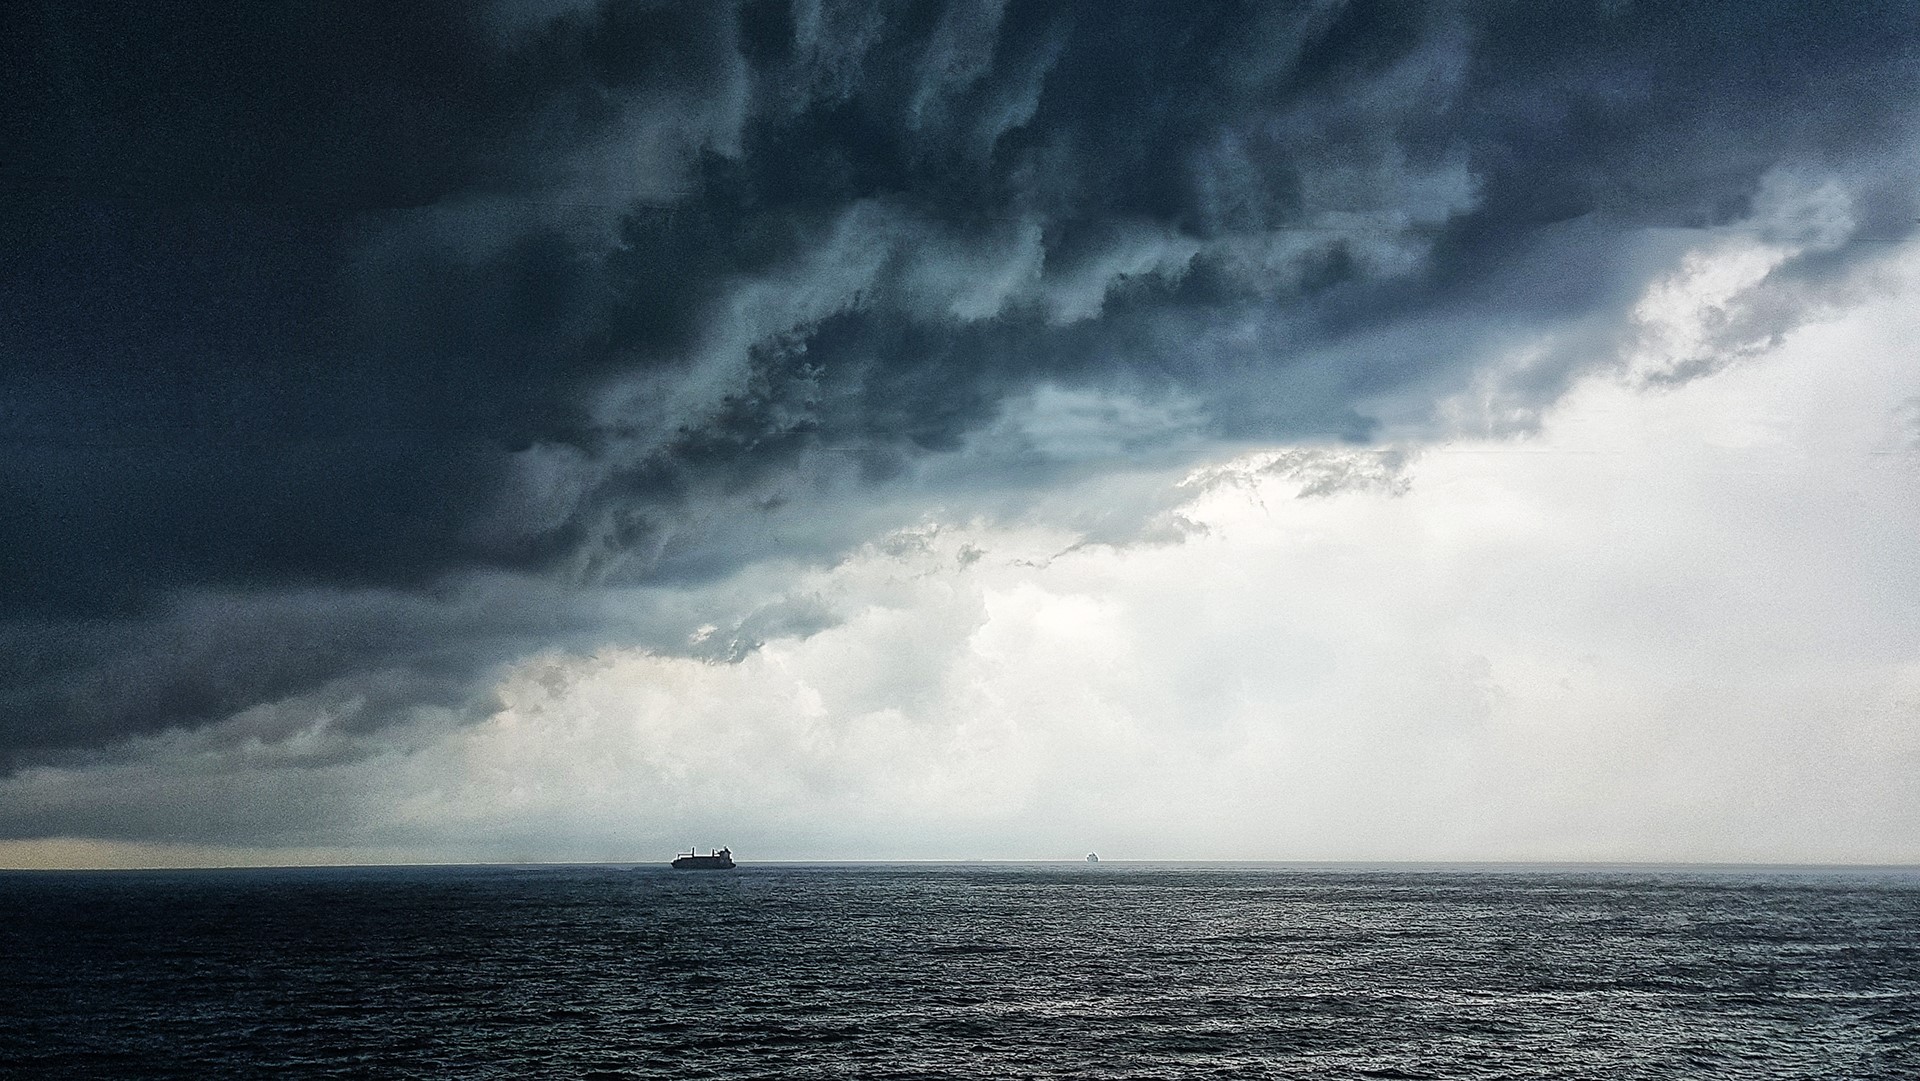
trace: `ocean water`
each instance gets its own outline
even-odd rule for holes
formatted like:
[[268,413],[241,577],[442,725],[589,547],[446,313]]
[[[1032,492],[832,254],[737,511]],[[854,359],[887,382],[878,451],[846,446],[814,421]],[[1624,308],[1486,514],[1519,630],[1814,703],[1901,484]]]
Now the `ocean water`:
[[817,1078],[1024,1077],[1531,1078],[1920,1078],[1920,875],[1906,872],[1473,871],[1103,863],[1099,865],[749,865],[728,874],[601,866],[0,874],[0,1074],[10,1077],[194,1078],[242,1076]]

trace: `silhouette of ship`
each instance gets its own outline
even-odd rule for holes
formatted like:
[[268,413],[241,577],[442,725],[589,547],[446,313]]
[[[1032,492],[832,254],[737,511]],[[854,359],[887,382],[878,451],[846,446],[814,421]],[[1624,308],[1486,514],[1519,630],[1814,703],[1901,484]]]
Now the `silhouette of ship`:
[[733,869],[735,866],[729,849],[722,848],[702,856],[692,850],[673,859],[671,866],[675,869],[690,870],[716,870]]

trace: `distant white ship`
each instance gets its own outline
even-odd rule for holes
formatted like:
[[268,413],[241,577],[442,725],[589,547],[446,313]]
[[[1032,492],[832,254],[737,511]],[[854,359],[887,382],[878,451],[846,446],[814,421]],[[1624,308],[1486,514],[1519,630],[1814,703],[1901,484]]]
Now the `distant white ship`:
[[714,870],[733,869],[735,865],[731,858],[730,850],[725,848],[712,851],[709,855],[700,855],[691,849],[688,853],[679,855],[670,865],[675,869],[710,869]]

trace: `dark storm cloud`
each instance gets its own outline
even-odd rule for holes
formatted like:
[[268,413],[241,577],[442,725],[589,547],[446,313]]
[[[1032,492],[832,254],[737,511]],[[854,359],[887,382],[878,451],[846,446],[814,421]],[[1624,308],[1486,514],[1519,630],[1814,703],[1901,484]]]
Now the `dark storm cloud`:
[[[1859,221],[1782,276],[1812,284],[1910,226],[1913,21],[1909,5],[1534,5],[1038,3],[759,3],[539,5],[477,13],[460,4],[116,5],[7,15],[0,456],[0,755],[10,760],[227,718],[254,705],[368,685],[379,702],[463,704],[481,672],[534,648],[591,641],[600,624],[566,587],[711,577],[770,554],[830,554],[871,523],[807,521],[975,443],[1041,385],[1184,403],[1162,437],[1026,438],[1022,452],[981,456],[982,484],[1024,485],[1194,440],[1367,439],[1372,399],[1444,392],[1489,348],[1539,327],[1627,304],[1647,271],[1630,230],[1742,220],[1778,166],[1839,175]],[[827,615],[771,609],[701,648],[728,656]],[[1593,356],[1567,356],[1532,373],[1522,396],[1546,402]],[[520,601],[461,584],[486,573],[534,584]]]

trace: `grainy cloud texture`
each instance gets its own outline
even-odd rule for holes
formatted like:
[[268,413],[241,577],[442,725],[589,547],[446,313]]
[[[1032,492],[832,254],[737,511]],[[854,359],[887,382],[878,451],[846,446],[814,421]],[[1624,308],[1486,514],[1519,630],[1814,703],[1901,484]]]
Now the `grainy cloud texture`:
[[[1309,761],[1515,794],[1546,783],[1511,743],[1452,745],[1388,719],[1456,708],[1455,682],[1498,688],[1499,676],[1428,657],[1405,633],[1335,634],[1342,615],[1466,636],[1434,611],[1525,626],[1523,613],[1447,597],[1447,507],[1504,510],[1448,488],[1448,447],[1579,450],[1556,425],[1621,424],[1577,407],[1609,385],[1615,412],[1699,405],[1754,371],[1873,372],[1858,394],[1806,394],[1788,444],[1829,455],[1838,431],[1886,421],[1888,436],[1837,457],[1827,475],[1911,517],[1912,356],[1779,358],[1820,325],[1900,353],[1879,327],[1913,295],[1906,244],[1920,218],[1919,25],[1911,4],[848,3],[156,4],[88,10],[43,5],[6,14],[0,140],[0,833],[9,839],[502,856],[477,838],[507,835],[478,809],[526,797],[513,854],[614,855],[668,827],[752,828],[765,848],[828,855],[884,836],[902,854],[991,847],[1052,817],[1064,846],[1142,792],[1163,809],[1125,834],[1156,854],[1180,854],[1183,798],[1233,760],[1274,766],[1204,814],[1322,820],[1272,794]],[[1055,672],[1092,663],[1048,709],[1008,702],[1031,683],[969,656],[1038,615],[1050,574],[1111,574],[1074,627],[1125,610],[1152,625],[1209,594],[1175,563],[1213,545],[1227,579],[1293,529],[1332,530],[1405,591],[1245,573],[1260,603],[1170,641],[1055,641]],[[1406,814],[1456,816],[1460,831],[1420,853],[1714,856],[1741,832],[1717,818],[1665,849],[1620,820],[1571,839],[1478,825],[1498,802],[1433,799]],[[1605,670],[1604,615],[1589,612],[1551,664],[1601,657],[1563,701],[1526,697],[1528,717],[1617,714],[1623,734],[1681,707],[1647,699],[1671,674]],[[1316,668],[1363,655],[1417,666],[1402,702],[1336,695],[1322,734],[1288,744],[1253,704],[1290,701]],[[1659,557],[1568,556],[1561,527],[1511,534],[1515,565],[1638,588]],[[1860,557],[1883,591],[1837,633],[1914,646],[1913,566]],[[1391,813],[1296,845],[1255,829],[1215,854],[1394,855]],[[1631,493],[1583,526],[1715,518],[1706,488]],[[1909,858],[1892,840],[1846,847],[1811,825],[1764,855]],[[1301,646],[1238,706],[1210,699],[1247,652],[1284,654]],[[1757,496],[1748,546],[1799,551],[1790,505]],[[678,747],[734,747],[735,795],[689,794],[673,778],[721,768]],[[1807,642],[1801,713],[1816,718],[1848,682]],[[1677,611],[1649,626],[1691,664],[1716,662]],[[799,673],[839,649],[840,697]],[[1318,597],[1277,624],[1261,615],[1304,590]],[[573,805],[528,794],[571,775]],[[1879,812],[1906,823],[1911,793],[1893,792]],[[1264,508],[1242,522],[1220,500]]]

